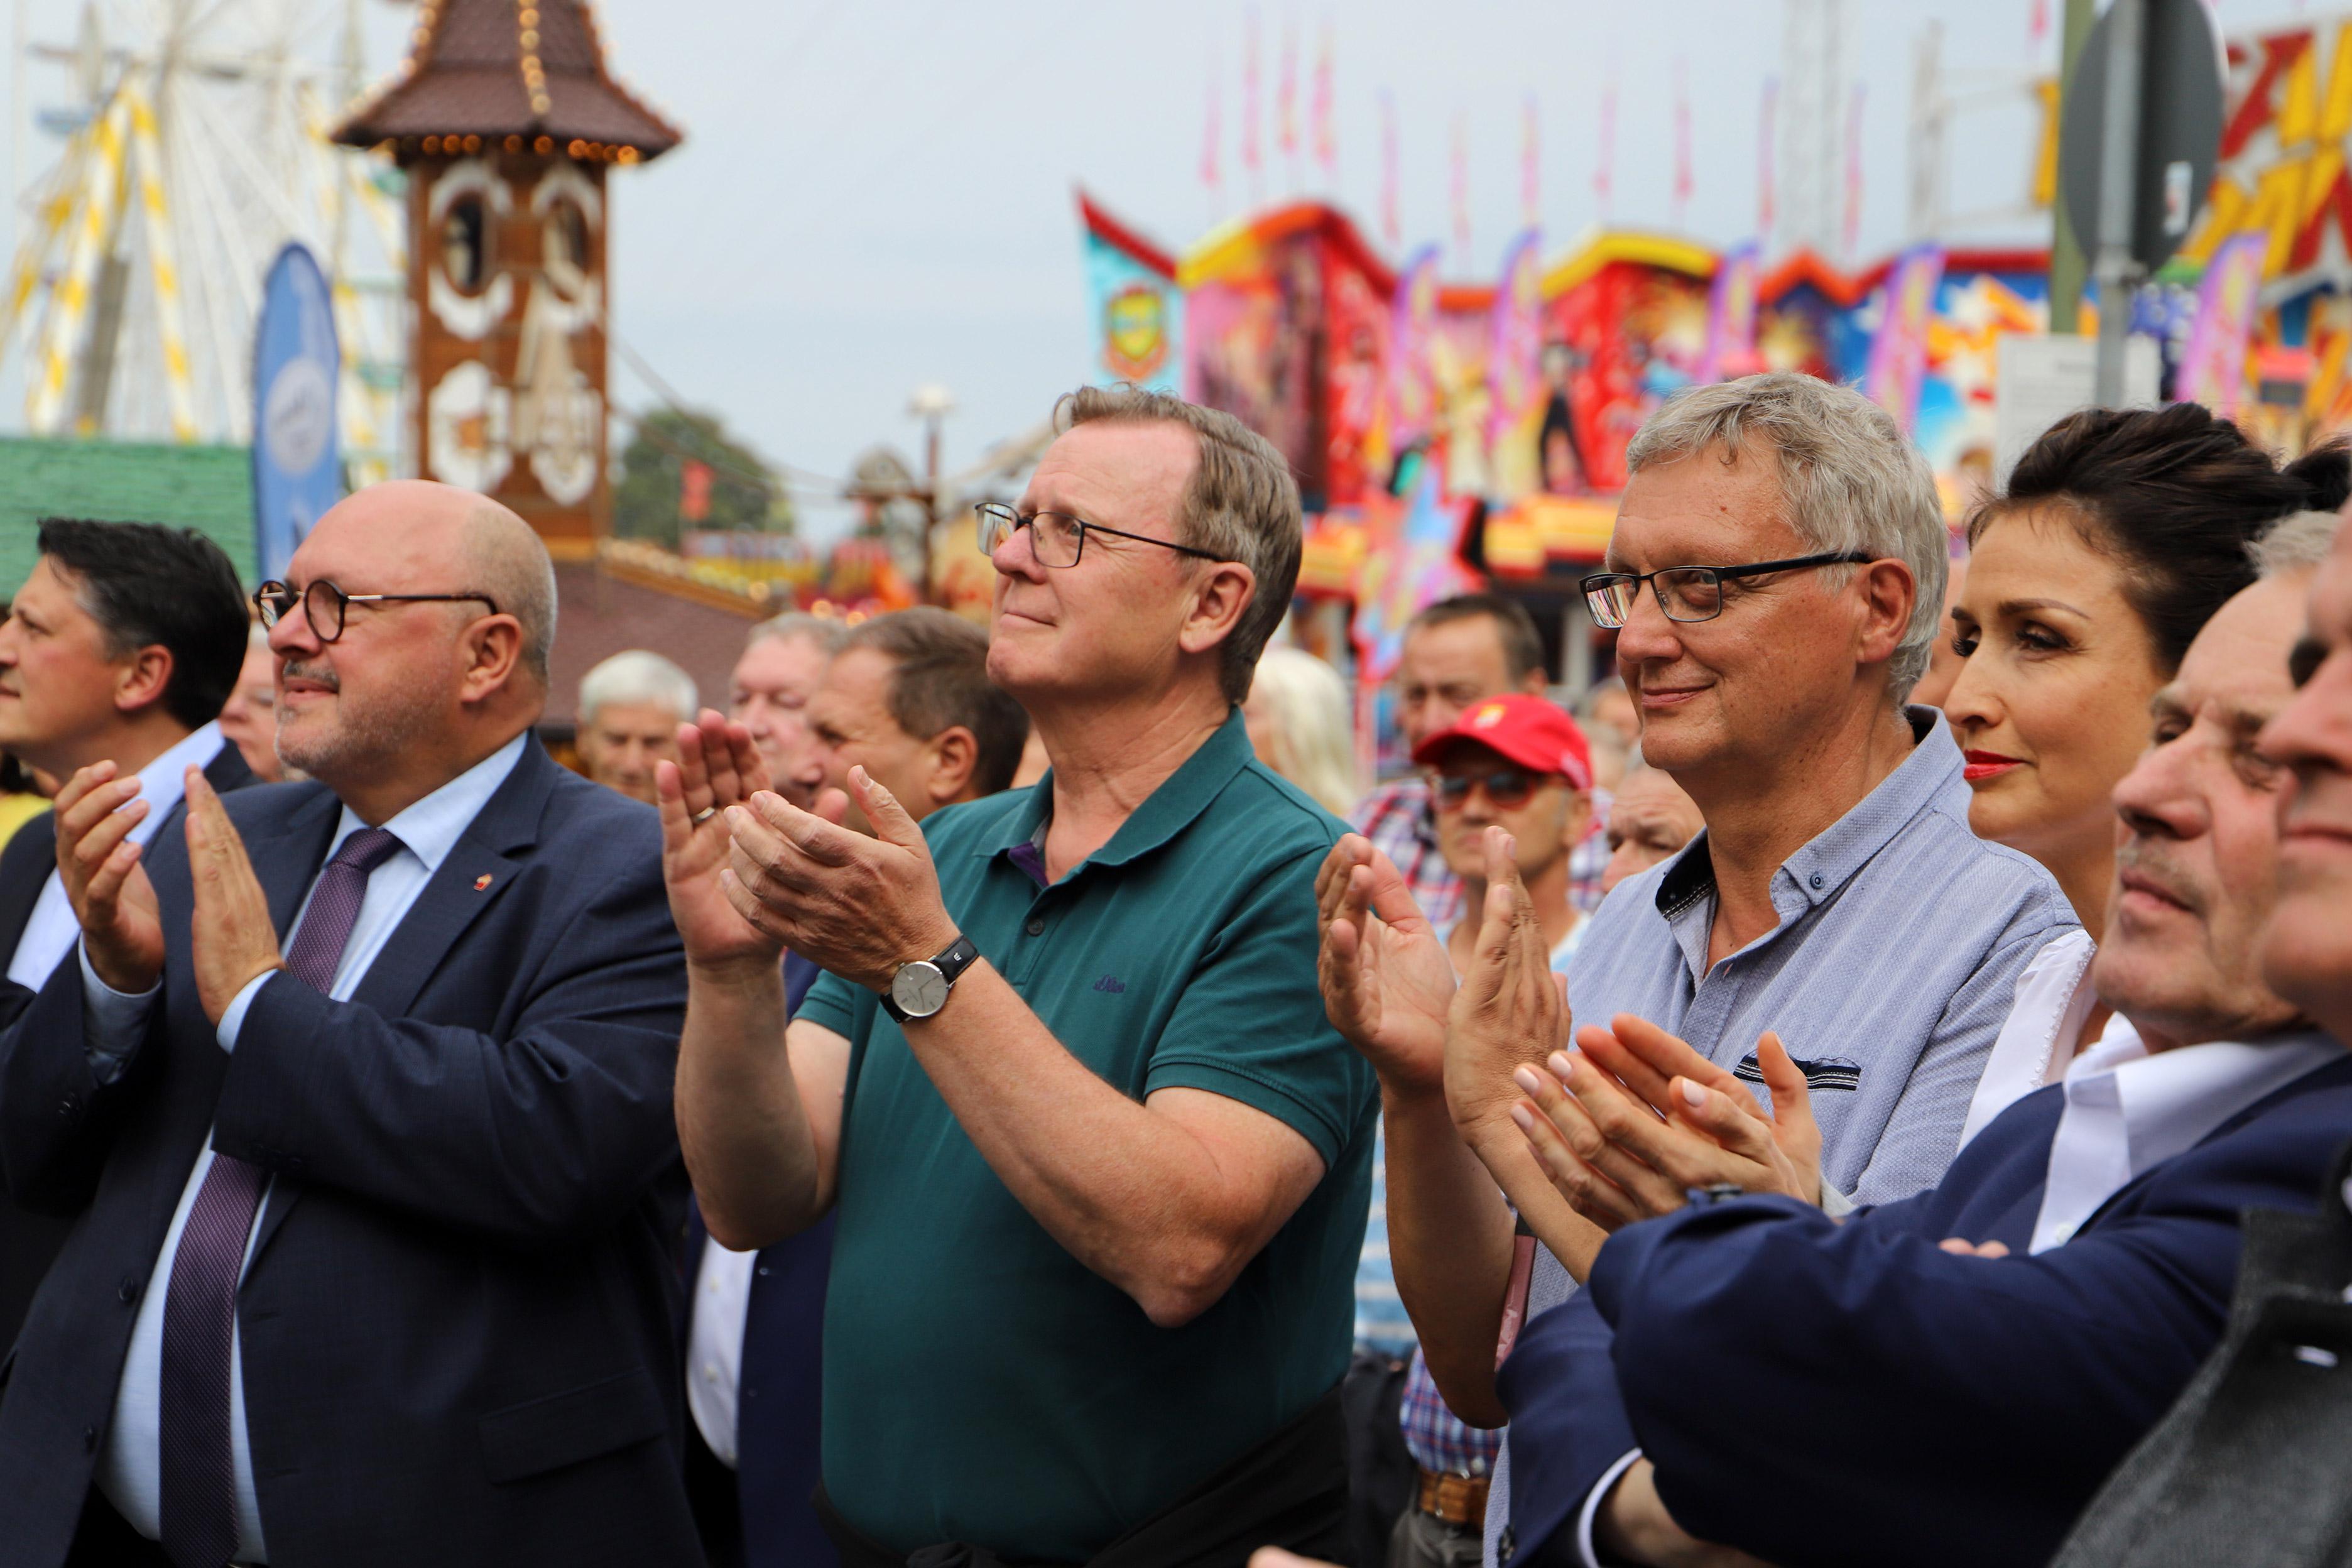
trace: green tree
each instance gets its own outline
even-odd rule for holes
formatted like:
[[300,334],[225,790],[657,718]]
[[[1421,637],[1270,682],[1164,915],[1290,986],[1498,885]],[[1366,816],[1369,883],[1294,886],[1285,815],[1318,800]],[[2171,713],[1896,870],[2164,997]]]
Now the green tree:
[[[795,524],[787,497],[757,455],[729,437],[717,416],[665,408],[639,418],[622,458],[623,475],[614,495],[614,526],[619,536],[650,541],[677,549],[682,528],[793,532]],[[688,463],[699,461],[710,469],[708,513],[698,523],[681,523],[680,509]]]

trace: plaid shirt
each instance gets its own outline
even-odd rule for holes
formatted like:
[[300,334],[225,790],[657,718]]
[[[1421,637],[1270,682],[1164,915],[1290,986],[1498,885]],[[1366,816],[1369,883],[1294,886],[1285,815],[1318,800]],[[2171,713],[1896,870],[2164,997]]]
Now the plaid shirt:
[[[1430,786],[1423,774],[1408,773],[1373,790],[1358,805],[1351,824],[1396,866],[1425,917],[1439,930],[1448,929],[1461,914],[1462,883],[1447,866],[1439,849]],[[1603,898],[1601,879],[1611,856],[1605,829],[1613,797],[1597,787],[1591,792],[1592,813],[1589,831],[1571,853],[1570,864],[1570,900],[1574,908],[1589,912],[1598,908]]]
[[1402,1396],[1400,1420],[1405,1445],[1417,1465],[1425,1470],[1482,1478],[1489,1473],[1502,1447],[1504,1430],[1470,1427],[1453,1414],[1442,1398],[1419,1349],[1415,1348]]

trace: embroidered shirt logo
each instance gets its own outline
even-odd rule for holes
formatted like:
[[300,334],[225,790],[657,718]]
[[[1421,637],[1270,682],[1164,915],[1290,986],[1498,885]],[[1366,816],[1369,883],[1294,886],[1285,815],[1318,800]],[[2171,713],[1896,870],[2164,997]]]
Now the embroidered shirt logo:
[[1109,994],[1122,994],[1127,988],[1125,983],[1113,974],[1107,973],[1095,983],[1093,987],[1094,991]]

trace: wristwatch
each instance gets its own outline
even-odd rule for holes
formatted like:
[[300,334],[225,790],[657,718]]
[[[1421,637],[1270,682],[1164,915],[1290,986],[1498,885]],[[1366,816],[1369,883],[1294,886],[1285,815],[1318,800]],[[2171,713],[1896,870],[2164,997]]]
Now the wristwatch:
[[968,937],[960,934],[952,944],[931,959],[912,961],[900,966],[879,998],[881,1006],[899,1024],[935,1015],[945,1005],[956,979],[982,955]]

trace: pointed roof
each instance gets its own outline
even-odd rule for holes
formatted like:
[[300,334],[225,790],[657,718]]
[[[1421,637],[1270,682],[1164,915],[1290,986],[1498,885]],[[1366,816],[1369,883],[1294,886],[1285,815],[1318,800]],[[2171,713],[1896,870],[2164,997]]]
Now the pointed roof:
[[660,155],[682,141],[681,132],[611,77],[586,0],[421,0],[411,53],[390,81],[363,99],[334,133],[335,141],[358,147],[394,142],[405,152],[425,137],[546,137],[574,158],[593,154],[612,162],[633,163]]

